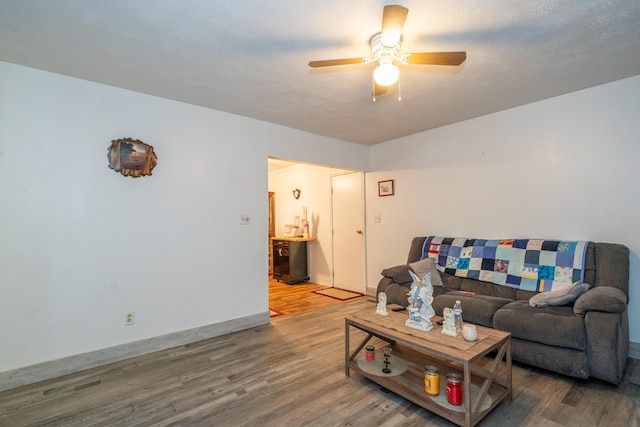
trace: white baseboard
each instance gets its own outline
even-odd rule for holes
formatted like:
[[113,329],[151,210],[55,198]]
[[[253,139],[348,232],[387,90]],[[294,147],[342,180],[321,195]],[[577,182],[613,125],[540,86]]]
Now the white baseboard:
[[630,342],[629,348],[629,352],[628,357],[636,359],[640,359],[640,343],[636,342]]
[[268,324],[271,313],[267,312],[173,333],[77,355],[25,367],[0,373],[0,391],[6,390],[109,364],[134,357],[219,336],[257,326]]

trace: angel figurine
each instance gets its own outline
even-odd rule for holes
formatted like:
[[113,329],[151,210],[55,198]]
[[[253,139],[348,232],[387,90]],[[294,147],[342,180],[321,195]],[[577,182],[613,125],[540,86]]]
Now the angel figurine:
[[387,308],[387,297],[386,293],[382,292],[381,291],[378,295],[378,301],[377,305],[376,314],[386,316],[388,315]]
[[429,331],[434,328],[430,320],[435,314],[435,312],[432,307],[433,297],[433,287],[431,281],[431,273],[429,273],[421,279],[411,271],[409,271],[413,280],[410,291],[407,295],[409,304],[408,308],[409,312],[409,318],[405,323],[406,326],[425,331]]

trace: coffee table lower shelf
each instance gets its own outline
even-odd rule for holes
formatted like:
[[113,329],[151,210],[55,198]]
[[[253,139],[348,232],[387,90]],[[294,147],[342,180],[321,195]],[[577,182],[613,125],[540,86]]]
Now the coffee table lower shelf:
[[[439,403],[439,401],[446,401],[446,372],[457,372],[462,374],[461,370],[446,366],[423,357],[421,363],[406,358],[406,349],[403,353],[398,346],[392,346],[394,356],[403,359],[407,365],[407,370],[402,374],[395,376],[381,376],[372,374],[361,369],[356,360],[348,362],[350,369],[384,388],[425,409],[461,426],[467,425],[465,419],[464,403],[452,410],[452,405]],[[424,367],[428,364],[436,366],[442,375],[440,381],[440,399],[434,398],[426,394],[424,387]],[[503,399],[509,395],[509,390],[493,384],[484,400],[484,408],[479,413],[476,421],[473,425],[481,420],[487,414]],[[473,380],[472,384],[480,387],[482,382]],[[472,406],[477,402],[473,399]]]
[[[345,373],[348,377],[351,370],[411,402],[460,426],[474,426],[504,399],[511,396],[511,366],[509,342],[508,337],[505,342],[507,354],[503,354],[505,360],[501,368],[485,368],[474,363],[461,363],[446,356],[433,354],[427,349],[406,346],[404,340],[398,334],[380,327],[371,328],[359,321],[354,322],[346,318],[345,353],[346,358]],[[358,357],[363,355],[363,349],[374,336],[388,343],[392,350],[393,356],[402,359],[407,365],[407,370],[397,375],[373,374],[371,369],[363,370],[358,363]],[[463,396],[463,405],[455,406],[448,403],[446,397],[446,374],[451,372],[459,373],[464,378],[470,379],[470,384],[464,384],[464,390],[468,390],[469,396]],[[435,365],[440,373],[440,396],[434,397],[427,394],[424,388],[424,365]],[[349,347],[350,326],[362,330],[368,334],[353,352]],[[468,401],[470,408],[465,407]],[[375,350],[381,354],[381,349]],[[378,354],[379,360],[383,356]],[[394,366],[390,365],[392,372]],[[482,402],[477,401],[482,397]]]

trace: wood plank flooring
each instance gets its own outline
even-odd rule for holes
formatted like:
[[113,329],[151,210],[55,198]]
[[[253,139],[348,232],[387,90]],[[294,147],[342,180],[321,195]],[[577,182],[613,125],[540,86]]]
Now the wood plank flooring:
[[[336,426],[453,426],[449,422],[381,388],[356,374],[344,376],[344,315],[364,307],[376,308],[372,298],[360,298],[297,314],[275,317],[270,324],[135,358],[60,378],[0,393],[0,426]],[[617,387],[595,380],[577,380],[518,364],[513,369],[514,401],[503,401],[480,425],[493,426],[640,426],[640,361],[629,359],[623,383]]]
[[342,301],[325,296],[312,293],[316,290],[326,289],[327,286],[310,283],[303,283],[291,285],[274,280],[270,280],[269,285],[269,308],[285,315],[295,314],[304,312],[318,308],[342,303]]

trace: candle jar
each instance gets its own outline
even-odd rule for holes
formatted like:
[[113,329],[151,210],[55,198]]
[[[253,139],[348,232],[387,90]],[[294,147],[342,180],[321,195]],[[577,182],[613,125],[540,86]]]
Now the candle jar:
[[371,345],[370,345],[366,347],[366,351],[365,360],[369,362],[371,362],[375,360],[375,347]]
[[475,325],[474,325],[466,323],[463,326],[462,332],[463,334],[463,338],[467,341],[476,341],[478,338],[478,331]]
[[455,373],[448,373],[447,376],[447,386],[446,384],[447,398],[449,403],[455,406],[458,406],[462,404],[462,381],[460,375]]
[[439,396],[439,373],[437,367],[431,365],[427,365],[424,369],[424,383],[425,391],[428,395],[433,396]]

